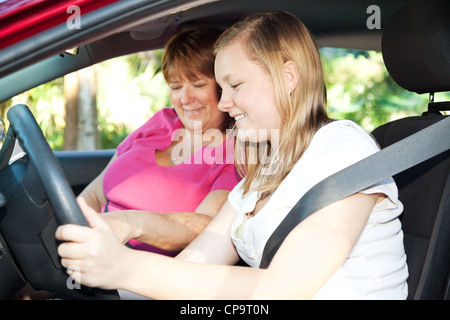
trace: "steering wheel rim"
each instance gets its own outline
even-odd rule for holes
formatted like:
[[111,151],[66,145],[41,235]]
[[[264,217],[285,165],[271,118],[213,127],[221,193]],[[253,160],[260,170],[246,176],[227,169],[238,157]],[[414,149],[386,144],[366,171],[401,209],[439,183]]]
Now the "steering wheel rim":
[[[42,132],[30,110],[26,105],[16,105],[9,110],[7,115],[10,122],[10,128],[29,158],[40,180],[46,195],[53,209],[54,217],[55,222],[49,223],[50,227],[45,236],[51,239],[43,242],[50,243],[51,249],[46,248],[46,252],[53,251],[53,258],[51,252],[49,258],[49,264],[59,264],[59,256],[55,257],[54,250],[57,242],[54,238],[54,234],[53,230],[59,225],[68,224],[75,224],[83,226],[89,226],[77,202],[74,194],[56,157],[47,142]],[[90,299],[92,295],[97,299],[118,299],[119,296],[117,290],[103,290],[81,286],[75,290],[80,290],[78,297]],[[67,280],[65,286],[71,280],[62,267],[55,272],[62,272]],[[55,278],[61,279],[61,275]],[[39,232],[44,234],[45,230]],[[57,258],[58,262],[54,262]]]
[[55,214],[57,219],[60,224],[76,224],[84,226],[89,226],[83,215],[77,203],[74,195],[58,161],[54,155],[34,117],[28,107],[24,105],[16,105],[8,111],[8,118],[13,129],[16,137],[20,142],[22,147],[35,164],[37,172],[49,199],[55,210]]

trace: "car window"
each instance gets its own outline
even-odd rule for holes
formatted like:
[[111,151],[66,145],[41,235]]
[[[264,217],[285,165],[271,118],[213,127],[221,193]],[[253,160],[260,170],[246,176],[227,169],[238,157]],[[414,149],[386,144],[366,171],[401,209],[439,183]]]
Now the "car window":
[[[333,118],[342,119],[349,119],[354,121],[370,132],[377,127],[387,122],[408,116],[421,115],[427,108],[429,94],[418,94],[405,90],[395,83],[386,69],[381,52],[344,49],[336,48],[321,48],[320,51],[324,66],[325,78],[327,86],[328,112]],[[449,93],[442,93],[439,97],[443,100],[450,98]]]
[[[137,128],[163,107],[170,106],[169,91],[161,72],[161,60],[162,50],[154,50],[115,58],[47,83],[19,95],[10,100],[0,104],[0,110],[3,117],[8,107],[22,102],[30,107],[53,150],[75,150],[114,149],[129,133]],[[389,75],[386,69],[380,52],[324,47],[320,51],[323,62],[327,89],[328,111],[332,118],[353,120],[369,132],[383,123],[407,116],[419,115],[426,110],[429,95],[419,95],[405,90],[398,86]],[[450,93],[441,93],[437,100],[450,99]],[[73,115],[73,100],[78,101],[78,114]],[[92,142],[80,143],[80,135],[84,135]],[[81,107],[82,100],[89,107]]]
[[33,113],[53,151],[66,150],[114,149],[132,131],[140,126],[157,111],[170,104],[168,96],[169,92],[161,72],[161,60],[162,50],[155,50],[115,58],[67,75],[34,88],[0,104],[0,111],[4,118],[8,108],[19,103],[28,105]]

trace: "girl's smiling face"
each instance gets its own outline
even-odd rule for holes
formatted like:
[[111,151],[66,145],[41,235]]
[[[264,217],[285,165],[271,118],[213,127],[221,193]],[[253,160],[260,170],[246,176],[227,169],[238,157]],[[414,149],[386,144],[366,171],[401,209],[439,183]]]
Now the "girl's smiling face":
[[236,121],[236,125],[238,129],[237,135],[240,140],[255,142],[260,142],[271,139],[271,130],[279,130],[280,126],[280,117],[276,102],[273,84],[271,77],[256,64],[248,58],[239,41],[233,43],[220,49],[217,53],[215,63],[215,70],[216,80],[222,89],[222,95],[218,106],[219,110],[229,113]]

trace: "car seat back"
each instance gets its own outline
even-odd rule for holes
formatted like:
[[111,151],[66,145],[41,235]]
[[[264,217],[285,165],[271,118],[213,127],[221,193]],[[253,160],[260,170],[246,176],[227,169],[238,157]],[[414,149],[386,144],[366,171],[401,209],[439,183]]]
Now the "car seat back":
[[[418,0],[400,9],[390,17],[383,29],[382,48],[384,61],[391,76],[401,87],[420,94],[430,93],[430,102],[427,111],[420,116],[406,118],[388,123],[376,129],[372,133],[382,149],[444,118],[442,111],[450,110],[450,102],[434,102],[434,92],[450,91],[450,18],[450,2],[446,0]],[[409,289],[408,299],[449,299],[450,239],[450,150],[399,174],[394,177],[399,189],[399,198],[404,205],[404,211],[401,217],[404,235],[404,241],[409,271],[408,285]]]

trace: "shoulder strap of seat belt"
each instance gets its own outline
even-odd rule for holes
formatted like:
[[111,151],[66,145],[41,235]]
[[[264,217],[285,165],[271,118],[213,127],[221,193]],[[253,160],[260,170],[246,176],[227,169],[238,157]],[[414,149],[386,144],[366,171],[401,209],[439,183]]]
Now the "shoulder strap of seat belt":
[[412,135],[393,144],[321,181],[308,191],[291,210],[267,241],[263,253],[260,268],[267,268],[276,252],[290,231],[311,214],[333,203],[365,189],[381,181],[418,164],[450,149],[450,140],[448,136],[450,129],[450,116]]

